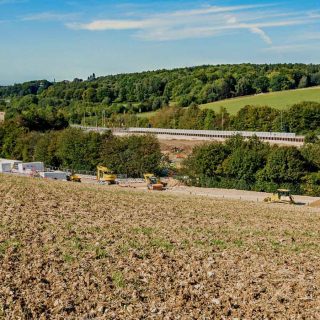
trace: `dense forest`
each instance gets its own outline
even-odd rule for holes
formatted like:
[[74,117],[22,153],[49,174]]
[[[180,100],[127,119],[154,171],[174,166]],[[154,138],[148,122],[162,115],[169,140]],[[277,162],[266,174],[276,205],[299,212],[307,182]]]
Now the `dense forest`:
[[254,137],[248,140],[244,140],[241,136],[234,136],[225,143],[221,143],[215,142],[195,147],[192,154],[185,160],[184,167],[184,173],[189,176],[189,184],[204,187],[214,187],[273,192],[279,187],[286,188],[290,188],[294,193],[315,196],[320,196],[320,162],[319,158],[320,150],[320,141],[315,137],[311,140],[307,141],[301,149],[290,146],[279,146],[261,142],[258,138]]
[[[179,129],[210,130],[254,131],[262,131],[291,132],[299,134],[306,134],[313,133],[320,134],[320,104],[316,102],[304,102],[294,105],[285,110],[281,111],[267,106],[247,106],[243,108],[235,115],[229,114],[226,109],[222,109],[218,112],[208,109],[200,109],[196,104],[186,108],[174,106],[164,108],[154,116],[149,119],[127,114],[113,115],[109,118],[103,119],[86,119],[86,125],[97,125],[111,127],[118,127],[122,126],[129,127],[153,127]],[[21,126],[33,131],[61,130],[69,126],[68,118],[62,112],[52,109],[45,109],[34,108],[21,113],[17,113],[6,121],[13,121]]]
[[247,64],[225,65],[190,67],[171,70],[162,70],[129,74],[122,74],[96,78],[93,73],[87,80],[77,79],[55,83],[47,81],[35,81],[0,87],[0,110],[6,110],[8,118],[20,114],[37,111],[44,113],[55,113],[62,114],[65,118],[74,123],[80,123],[84,117],[107,121],[115,120],[113,115],[120,114],[135,114],[141,112],[156,110],[164,106],[173,105],[180,107],[186,107],[216,101],[223,99],[253,94],[314,86],[320,85],[320,65],[290,64],[258,65]]
[[0,125],[0,158],[15,159],[25,161],[42,161],[49,167],[57,169],[69,169],[79,172],[86,171],[95,172],[97,165],[102,164],[108,166],[115,172],[127,175],[131,177],[140,177],[146,172],[153,172],[161,169],[161,162],[162,156],[158,140],[152,136],[139,136],[117,137],[113,136],[110,132],[102,135],[94,132],[87,133],[78,129],[70,128],[59,130],[52,130],[43,132],[29,129],[14,121],[9,121]]

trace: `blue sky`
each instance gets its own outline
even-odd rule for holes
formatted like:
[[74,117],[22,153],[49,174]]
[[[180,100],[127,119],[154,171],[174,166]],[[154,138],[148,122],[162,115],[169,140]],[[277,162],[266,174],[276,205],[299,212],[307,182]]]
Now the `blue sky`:
[[207,64],[252,62],[259,63],[292,62],[320,63],[320,0],[262,1],[253,0],[205,1],[200,0],[188,1],[105,0],[67,0],[0,0],[0,85],[36,79],[61,80],[77,77],[85,78],[94,72],[99,75]]

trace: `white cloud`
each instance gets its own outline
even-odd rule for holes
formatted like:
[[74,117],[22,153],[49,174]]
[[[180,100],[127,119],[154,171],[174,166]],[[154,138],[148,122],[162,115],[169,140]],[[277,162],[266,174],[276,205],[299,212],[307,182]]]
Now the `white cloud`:
[[257,27],[251,27],[249,30],[254,34],[258,34],[262,39],[264,41],[268,44],[271,45],[272,43],[272,39],[261,29]]
[[250,9],[254,9],[266,7],[271,5],[261,4],[259,5],[249,5],[229,6],[207,6],[199,9],[189,10],[185,10],[177,11],[171,14],[173,16],[179,17],[180,16],[184,17],[186,16],[205,15],[215,13],[224,13],[228,12],[241,11]]
[[272,45],[272,39],[264,29],[303,25],[308,25],[314,23],[319,23],[315,12],[312,13],[308,12],[283,12],[278,8],[272,11],[268,10],[274,5],[264,4],[259,5],[225,6],[209,6],[188,10],[183,10],[157,14],[151,14],[147,17],[138,17],[130,19],[116,19],[94,20],[88,23],[78,22],[67,23],[66,27],[77,30],[99,31],[118,30],[133,30],[134,36],[144,40],[153,41],[165,41],[192,38],[211,37],[232,32],[244,30],[257,35],[268,45]]
[[139,29],[143,29],[147,27],[152,25],[151,21],[145,20],[97,20],[92,22],[83,24],[81,23],[68,23],[66,24],[69,28],[77,30],[102,31],[107,30],[122,30]]
[[270,45],[272,44],[272,40],[262,29],[255,25],[248,24],[242,23],[238,23],[238,21],[236,17],[234,16],[230,16],[227,21],[233,28],[238,29],[248,29],[251,33],[259,35],[261,39],[265,42]]

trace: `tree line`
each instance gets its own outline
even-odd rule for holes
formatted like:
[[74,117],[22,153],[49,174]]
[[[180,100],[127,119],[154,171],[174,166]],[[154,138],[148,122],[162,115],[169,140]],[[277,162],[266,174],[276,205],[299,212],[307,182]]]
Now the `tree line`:
[[314,102],[304,102],[294,105],[285,110],[281,111],[268,106],[245,106],[235,115],[231,115],[224,107],[218,112],[208,109],[201,109],[195,105],[188,108],[170,107],[165,108],[155,116],[150,119],[150,124],[155,127],[183,129],[204,130],[259,131],[267,132],[271,131],[280,132],[290,132],[300,134],[315,133],[320,134],[320,103]]
[[214,142],[195,147],[192,153],[184,162],[184,173],[190,177],[189,184],[204,187],[211,187],[273,192],[278,188],[290,188],[294,193],[301,194],[307,194],[313,196],[320,196],[320,141],[316,137],[305,144],[301,149],[291,146],[282,146],[272,145],[262,142],[256,137],[251,138],[247,140],[240,136],[234,136],[224,143]]
[[127,113],[132,114],[159,109],[172,103],[181,107],[187,107],[193,104],[202,104],[229,98],[253,94],[308,87],[320,85],[320,65],[292,64],[264,64],[260,65],[250,64],[241,64],[237,65],[213,65],[167,70],[162,70],[138,73],[115,75],[97,78],[94,74],[85,81],[76,78],[72,81],[50,82],[46,80],[29,82],[7,86],[0,87],[0,108],[5,109],[10,113],[14,112],[19,113],[31,106],[36,106],[41,109],[56,108],[74,122],[80,121],[84,115],[90,116],[104,111],[109,118],[112,114],[120,114]]
[[[176,174],[189,176],[189,184],[204,187],[234,188],[247,190],[266,191],[274,191],[280,187],[292,189],[296,193],[307,194],[320,197],[320,142],[318,136],[314,134],[308,134],[304,147],[273,146],[267,143],[261,142],[256,136],[247,140],[240,136],[235,136],[222,143],[214,142],[201,145],[194,148],[191,154],[184,162],[182,171],[176,170]],[[170,166],[161,153],[159,142],[154,136],[150,135],[118,137],[113,136],[111,132],[101,134],[94,132],[86,132],[73,128],[67,128],[59,130],[31,130],[16,120],[0,124],[0,158],[7,158],[25,161],[43,161],[46,165],[62,169],[66,168],[76,171],[94,171],[99,164],[107,166],[116,173],[125,174],[131,177],[142,177],[143,173],[150,172],[158,172]]]
[[103,165],[107,166],[116,173],[125,174],[131,177],[142,177],[144,172],[153,172],[159,168],[162,157],[158,140],[152,136],[139,136],[117,137],[113,136],[110,132],[102,135],[98,133],[92,132],[87,133],[75,128],[67,128],[62,130],[38,131],[32,131],[13,120],[0,125],[0,158],[15,159],[25,161],[42,161],[48,166],[64,169],[91,171],[95,171],[97,165]]

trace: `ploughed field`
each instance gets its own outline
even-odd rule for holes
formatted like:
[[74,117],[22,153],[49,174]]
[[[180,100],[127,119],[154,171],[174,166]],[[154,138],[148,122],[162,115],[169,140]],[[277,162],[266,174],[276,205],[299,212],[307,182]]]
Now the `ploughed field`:
[[142,193],[99,186],[39,180],[0,175],[0,319],[234,319],[320,319],[320,212],[314,209],[221,200],[214,200],[201,197],[175,196],[162,193]]

